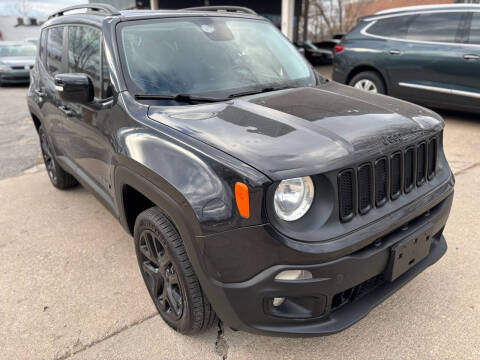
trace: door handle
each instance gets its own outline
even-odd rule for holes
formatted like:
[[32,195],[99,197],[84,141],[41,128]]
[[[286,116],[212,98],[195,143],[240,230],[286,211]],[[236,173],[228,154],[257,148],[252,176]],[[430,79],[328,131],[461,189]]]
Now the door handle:
[[392,55],[400,55],[401,53],[401,51],[400,50],[392,49],[393,50],[389,50],[389,53]]
[[479,60],[480,58],[480,56],[478,55],[470,54],[466,54],[462,57],[466,60]]
[[69,117],[73,116],[73,111],[67,106],[63,105],[58,107],[67,117]]
[[37,96],[41,97],[45,97],[46,95],[46,93],[40,90],[34,90],[34,92]]

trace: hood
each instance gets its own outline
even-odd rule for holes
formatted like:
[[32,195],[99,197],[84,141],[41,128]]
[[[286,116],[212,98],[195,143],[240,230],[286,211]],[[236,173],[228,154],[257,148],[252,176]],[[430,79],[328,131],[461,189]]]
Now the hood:
[[27,65],[29,66],[34,65],[35,61],[35,57],[25,56],[9,56],[7,57],[0,57],[0,64],[11,66],[23,66]]
[[232,101],[212,104],[176,107],[149,107],[149,117],[167,125],[225,152],[241,160],[275,180],[326,172],[344,167],[386,153],[437,132],[443,128],[443,120],[433,112],[412,104],[385,96],[371,94],[335,83],[329,83],[318,88],[297,88],[239,98]]

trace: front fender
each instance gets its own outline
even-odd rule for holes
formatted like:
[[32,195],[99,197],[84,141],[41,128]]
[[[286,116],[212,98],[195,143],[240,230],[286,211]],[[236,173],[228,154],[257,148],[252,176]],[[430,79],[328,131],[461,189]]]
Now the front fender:
[[193,234],[200,234],[201,232],[199,223],[191,207],[183,196],[170,185],[164,181],[159,181],[159,179],[155,179],[155,183],[152,182],[152,177],[156,174],[149,174],[149,170],[145,169],[140,173],[132,170],[131,168],[120,165],[115,168],[115,192],[116,202],[120,210],[120,215],[119,220],[126,230],[130,232],[127,220],[123,194],[124,186],[127,185],[133,188],[151,201],[169,216],[172,222],[174,222],[178,230],[186,234],[190,237]]
[[[263,205],[263,195],[265,187],[271,182],[266,177],[252,169],[246,172],[241,172],[236,169],[245,169],[245,164],[235,167],[232,162],[242,163],[238,160],[230,157],[228,163],[215,156],[219,151],[201,142],[199,148],[159,130],[145,127],[126,127],[120,130],[118,135],[120,151],[115,172],[115,188],[117,204],[122,204],[122,189],[124,185],[132,186],[161,208],[168,203],[180,205],[181,213],[191,225],[195,235],[204,235],[232,229],[238,227],[257,225],[265,222],[265,211]],[[234,186],[237,181],[247,184],[250,192],[251,216],[247,219],[241,217],[236,206],[234,194]],[[127,168],[133,174],[126,176]],[[168,216],[170,211],[164,209]],[[227,154],[221,153],[224,159]]]

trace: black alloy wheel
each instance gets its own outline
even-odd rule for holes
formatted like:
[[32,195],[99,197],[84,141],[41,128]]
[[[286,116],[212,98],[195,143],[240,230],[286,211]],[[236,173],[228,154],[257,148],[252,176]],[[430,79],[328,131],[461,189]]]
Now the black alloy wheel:
[[149,293],[162,319],[173,329],[183,334],[197,333],[209,328],[219,320],[216,314],[204,293],[186,252],[183,241],[177,229],[168,217],[164,215],[160,208],[153,207],[142,212],[137,216],[134,227],[134,238],[137,257],[140,270]]
[[180,284],[176,268],[169,253],[164,247],[157,236],[150,230],[144,230],[140,235],[140,240],[139,249],[141,254],[140,262],[142,267],[142,271],[147,287],[158,310],[164,318],[174,321],[178,321],[182,316],[184,304],[183,293]]

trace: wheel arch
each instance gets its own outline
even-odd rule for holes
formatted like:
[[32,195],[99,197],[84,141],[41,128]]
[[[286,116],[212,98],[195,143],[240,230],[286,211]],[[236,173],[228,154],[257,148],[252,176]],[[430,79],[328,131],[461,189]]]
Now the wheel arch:
[[119,219],[126,231],[133,235],[133,230],[136,218],[141,212],[151,207],[155,206],[159,207],[175,226],[183,238],[189,238],[201,233],[200,225],[193,209],[185,198],[172,186],[163,180],[156,179],[156,184],[126,167],[122,166],[117,166],[115,172],[115,196],[119,212]]
[[44,124],[43,123],[42,114],[38,104],[34,101],[30,94],[28,94],[27,97],[27,104],[29,112],[37,132],[38,133],[40,126]]
[[348,85],[353,78],[360,73],[369,71],[377,73],[381,78],[383,82],[385,89],[387,95],[389,90],[388,85],[386,79],[387,79],[386,75],[376,67],[370,64],[363,64],[355,67],[350,71],[346,79],[346,84]]

